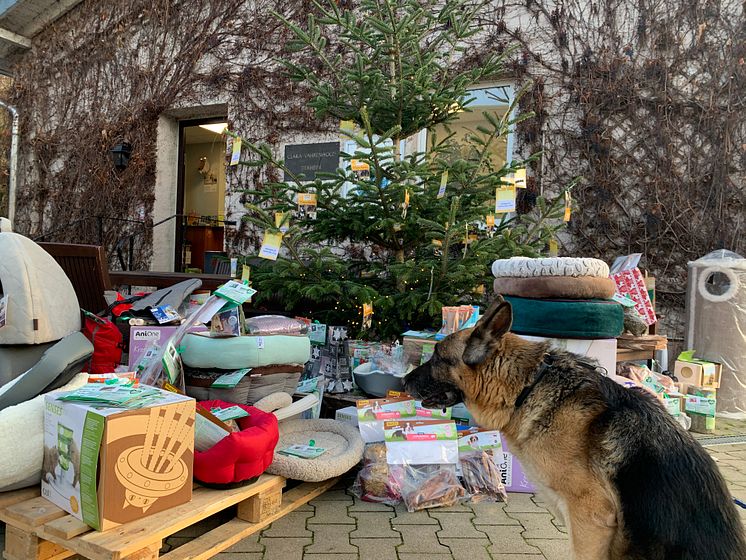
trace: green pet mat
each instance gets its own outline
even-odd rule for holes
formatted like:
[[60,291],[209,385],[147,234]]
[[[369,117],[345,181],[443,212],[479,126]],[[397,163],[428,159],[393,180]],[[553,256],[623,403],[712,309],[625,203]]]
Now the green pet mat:
[[558,338],[598,339],[615,338],[622,334],[624,321],[623,306],[611,300],[562,300],[532,299],[509,296],[504,298],[511,304],[513,312],[513,322],[511,331],[520,334]]

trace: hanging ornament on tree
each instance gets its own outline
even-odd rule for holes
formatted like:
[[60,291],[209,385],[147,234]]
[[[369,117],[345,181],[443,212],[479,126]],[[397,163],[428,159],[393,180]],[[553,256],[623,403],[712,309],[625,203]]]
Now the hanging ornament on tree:
[[563,221],[565,222],[569,222],[571,218],[572,208],[572,202],[570,192],[568,189],[565,193],[565,203]]

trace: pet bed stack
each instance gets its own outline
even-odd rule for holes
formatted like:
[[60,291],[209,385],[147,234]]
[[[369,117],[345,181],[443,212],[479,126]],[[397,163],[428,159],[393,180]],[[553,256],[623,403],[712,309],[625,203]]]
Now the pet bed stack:
[[[310,358],[310,341],[304,331],[306,325],[296,320],[275,316],[264,316],[247,319],[247,335],[232,337],[211,337],[196,333],[189,334],[184,338],[181,356],[185,371],[186,393],[198,400],[220,400],[250,406],[271,394],[281,392],[290,395],[294,394],[305,364]],[[212,386],[219,376],[246,368],[251,369],[234,388],[216,388]]]
[[[622,334],[624,327],[624,314],[622,306],[611,299],[615,292],[615,284],[609,277],[609,267],[602,261],[590,258],[537,258],[514,257],[495,261],[492,266],[495,293],[501,295],[511,303],[513,311],[512,331],[521,335],[559,339],[605,340],[614,339]],[[611,355],[607,363],[613,364]],[[572,351],[571,345],[563,344]]]

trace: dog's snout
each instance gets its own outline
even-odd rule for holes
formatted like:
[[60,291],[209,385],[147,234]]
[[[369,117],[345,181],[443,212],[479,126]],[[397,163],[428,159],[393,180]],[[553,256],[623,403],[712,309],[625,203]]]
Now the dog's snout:
[[416,398],[422,398],[422,391],[430,376],[430,369],[427,363],[417,367],[404,378],[404,388],[406,393]]

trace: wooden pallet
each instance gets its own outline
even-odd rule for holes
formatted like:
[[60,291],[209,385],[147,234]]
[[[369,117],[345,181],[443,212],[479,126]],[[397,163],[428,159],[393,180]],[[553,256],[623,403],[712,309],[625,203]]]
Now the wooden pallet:
[[6,560],[60,560],[77,555],[93,560],[153,560],[159,557],[163,539],[231,506],[237,506],[237,517],[160,557],[165,560],[203,560],[211,557],[253,534],[331,488],[337,479],[316,483],[304,483],[283,493],[286,481],[283,477],[264,474],[252,485],[230,490],[216,490],[196,486],[191,502],[102,532],[95,531],[79,520],[40,496],[38,489],[27,489],[0,495],[0,519],[6,523],[5,551],[3,555]]

